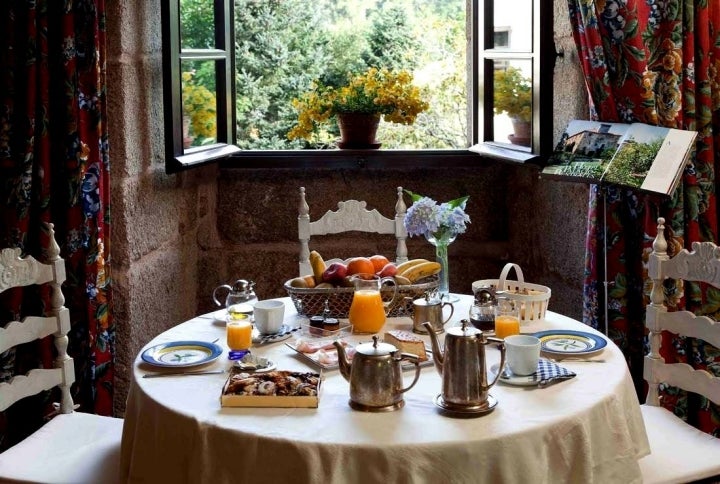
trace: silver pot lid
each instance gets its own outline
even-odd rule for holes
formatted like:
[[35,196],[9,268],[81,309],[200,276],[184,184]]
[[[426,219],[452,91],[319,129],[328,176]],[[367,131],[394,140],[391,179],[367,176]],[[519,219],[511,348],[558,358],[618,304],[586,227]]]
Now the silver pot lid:
[[393,345],[388,343],[380,342],[377,336],[374,334],[372,343],[365,343],[361,344],[356,347],[356,354],[361,354],[367,356],[386,356],[391,355],[397,351],[397,348]]
[[475,337],[483,332],[476,328],[466,319],[461,319],[461,326],[456,326],[447,329],[447,336],[463,337]]

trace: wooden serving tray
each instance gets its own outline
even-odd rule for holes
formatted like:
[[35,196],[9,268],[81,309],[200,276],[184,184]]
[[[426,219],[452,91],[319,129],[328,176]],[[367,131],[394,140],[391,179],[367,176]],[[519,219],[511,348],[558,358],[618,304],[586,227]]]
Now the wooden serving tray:
[[[321,373],[279,370],[261,373],[253,373],[233,368],[223,388],[221,399],[221,407],[264,407],[287,408],[318,408],[319,400],[323,377]],[[297,381],[301,382],[301,387],[305,389],[309,388],[314,390],[314,395],[307,395],[297,394],[294,390]],[[254,394],[243,394],[233,393],[233,385],[237,388],[250,388]],[[260,394],[255,388],[268,394]],[[244,373],[248,378],[239,376]],[[310,380],[318,382],[315,385]],[[274,389],[277,394],[272,394]]]

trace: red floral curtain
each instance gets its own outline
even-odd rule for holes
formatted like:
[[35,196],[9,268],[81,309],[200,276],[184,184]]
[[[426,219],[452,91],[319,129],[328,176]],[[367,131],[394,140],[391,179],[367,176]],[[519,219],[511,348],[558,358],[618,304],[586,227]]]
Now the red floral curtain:
[[[106,57],[104,0],[57,1],[53,0],[18,1],[8,0],[0,3],[0,37],[3,43],[0,60],[0,247],[21,247],[24,253],[40,257],[41,238],[48,236],[40,231],[40,221],[52,222],[66,263],[67,279],[63,289],[72,324],[68,351],[75,360],[76,380],[72,390],[80,411],[110,415],[112,411],[115,334],[111,313],[109,239],[109,176],[106,112],[105,61]],[[54,396],[46,395],[41,398],[22,400],[0,415],[0,451],[41,424]],[[49,339],[38,344],[28,344],[0,355],[0,382],[36,366],[52,366],[53,348]],[[0,325],[27,311],[41,309],[42,301],[28,302],[31,290],[0,293]]]
[[[644,401],[643,360],[646,349],[644,310],[649,289],[645,284],[647,255],[656,232],[656,218],[661,215],[668,220],[670,249],[673,253],[695,241],[717,241],[718,223],[716,200],[716,163],[720,153],[720,2],[705,0],[568,0],[570,17],[590,98],[592,118],[605,121],[636,122],[699,131],[695,155],[684,173],[683,182],[671,199],[639,194],[622,189],[593,187],[588,216],[588,223],[584,319],[586,324],[604,330],[604,312],[607,304],[609,336],[620,346],[626,357],[640,398]],[[669,388],[665,390],[664,404],[703,430],[720,435],[720,415],[717,407],[710,402]],[[664,335],[663,354],[666,359],[686,362],[696,367],[720,373],[720,351],[695,339],[674,337],[668,333]],[[666,288],[670,304],[720,318],[720,289],[687,283],[684,288]],[[605,302],[605,279],[608,283]]]

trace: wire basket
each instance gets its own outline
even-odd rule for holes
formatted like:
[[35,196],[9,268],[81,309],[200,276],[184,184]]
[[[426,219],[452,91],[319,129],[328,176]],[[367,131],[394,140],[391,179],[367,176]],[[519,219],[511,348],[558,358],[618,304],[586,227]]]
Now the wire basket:
[[[526,322],[540,320],[544,319],[551,295],[551,290],[549,287],[537,284],[526,283],[521,269],[517,264],[511,263],[507,263],[502,270],[499,279],[491,279],[481,280],[473,282],[472,286],[473,294],[482,288],[488,288],[497,293],[500,292],[509,299],[518,303],[520,308],[520,317],[521,323]],[[511,269],[515,269],[518,281],[506,279]]]
[[[296,288],[291,286],[287,280],[284,286],[298,313],[305,316],[322,315],[327,300],[332,317],[347,318],[354,293],[354,287],[322,288]],[[439,279],[436,275],[424,279],[416,284],[397,286],[397,297],[389,304],[388,317],[412,316],[412,300],[425,296],[426,293],[436,291],[439,285]],[[391,286],[384,286],[380,294],[385,302],[392,298],[393,290]]]

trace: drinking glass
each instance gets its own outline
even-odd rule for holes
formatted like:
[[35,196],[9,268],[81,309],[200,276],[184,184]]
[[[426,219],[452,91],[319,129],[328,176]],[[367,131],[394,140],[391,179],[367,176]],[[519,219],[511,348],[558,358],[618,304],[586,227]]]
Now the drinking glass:
[[520,333],[520,326],[519,309],[515,302],[506,298],[498,298],[498,303],[495,312],[495,333],[497,338],[504,338],[508,336],[515,335]]
[[227,342],[229,349],[228,359],[233,360],[239,360],[249,353],[252,345],[252,331],[253,327],[251,318],[246,315],[240,317],[236,316],[227,319]]

